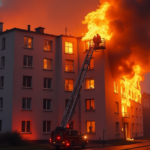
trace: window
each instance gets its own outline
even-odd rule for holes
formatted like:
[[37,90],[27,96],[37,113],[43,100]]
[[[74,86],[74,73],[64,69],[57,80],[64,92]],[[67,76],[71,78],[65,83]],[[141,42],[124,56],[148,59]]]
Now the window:
[[141,105],[141,97],[142,96],[138,95],[138,101]]
[[120,133],[119,130],[119,122],[116,122],[116,134]]
[[65,108],[66,108],[69,101],[69,99],[66,99],[65,102]]
[[22,109],[27,110],[31,110],[31,98],[22,98]]
[[2,120],[0,120],[0,132],[2,132]]
[[73,43],[69,42],[65,42],[65,53],[72,54],[73,54]]
[[140,131],[142,134],[142,124],[140,124]]
[[1,57],[1,68],[4,68],[5,64],[5,57],[3,57],[5,56]]
[[72,79],[65,79],[65,91],[73,91],[73,84],[74,80]]
[[43,65],[44,69],[49,70],[53,69],[52,68],[52,60],[50,59],[44,59],[44,67]]
[[132,133],[135,133],[135,126],[133,122],[132,125]]
[[5,38],[2,38],[2,50],[5,49]]
[[140,108],[139,113],[140,117],[142,117],[142,112]]
[[50,112],[51,108],[51,99],[43,99],[43,110],[49,110]]
[[90,70],[94,69],[94,60],[95,59],[91,58],[90,63],[88,67],[88,70]]
[[116,82],[114,82],[114,93],[117,93],[118,95],[118,83]]
[[44,89],[51,89],[51,87],[52,79],[50,78],[44,78]]
[[21,131],[24,133],[29,133],[30,131],[30,121],[22,121],[22,127]]
[[94,89],[94,79],[86,79],[86,89]]
[[131,107],[131,113],[133,117],[134,115],[134,110],[132,105]]
[[32,48],[33,46],[33,38],[31,37],[24,37],[24,47],[27,48]]
[[44,40],[44,50],[47,51],[52,51],[52,41]]
[[137,133],[139,133],[139,124],[137,124]]
[[3,98],[0,98],[0,110],[4,109],[3,108]]
[[1,76],[0,79],[0,88],[4,88],[4,76]]
[[74,70],[74,61],[72,60],[65,60],[65,71],[68,72],[73,72]]
[[90,46],[90,42],[88,41],[86,41],[85,44],[85,51],[88,50],[89,50]]
[[23,66],[26,67],[32,67],[32,61],[33,57],[31,56],[24,56],[23,62]]
[[31,88],[32,86],[32,77],[30,76],[23,76],[23,87],[27,88]]
[[93,99],[88,99],[90,100],[86,100],[86,110],[95,110],[95,100]]
[[87,121],[86,123],[87,129],[87,133],[95,133],[95,121]]
[[119,103],[117,102],[115,102],[115,113],[119,113]]
[[43,132],[45,132],[49,133],[51,130],[50,131],[51,122],[49,121],[43,121]]
[[136,115],[138,118],[138,108],[136,108]]

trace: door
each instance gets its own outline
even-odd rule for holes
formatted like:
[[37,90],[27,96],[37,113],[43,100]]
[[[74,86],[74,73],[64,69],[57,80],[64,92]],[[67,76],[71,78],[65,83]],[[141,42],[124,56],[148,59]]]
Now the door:
[[124,129],[125,139],[129,138],[128,137],[127,134],[128,136],[128,124],[126,122],[124,125]]

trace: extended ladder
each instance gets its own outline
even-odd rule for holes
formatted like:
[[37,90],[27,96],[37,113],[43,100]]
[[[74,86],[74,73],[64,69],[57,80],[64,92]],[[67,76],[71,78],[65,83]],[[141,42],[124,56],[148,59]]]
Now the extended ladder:
[[68,102],[67,106],[65,110],[65,112],[62,119],[61,124],[60,126],[65,128],[73,112],[75,106],[76,100],[77,102],[78,95],[80,92],[81,87],[85,77],[88,67],[90,63],[90,59],[91,60],[94,49],[94,47],[90,47],[88,51],[84,60],[84,62],[82,66],[82,69],[81,69],[79,74],[78,77],[77,81],[73,90],[70,98]]

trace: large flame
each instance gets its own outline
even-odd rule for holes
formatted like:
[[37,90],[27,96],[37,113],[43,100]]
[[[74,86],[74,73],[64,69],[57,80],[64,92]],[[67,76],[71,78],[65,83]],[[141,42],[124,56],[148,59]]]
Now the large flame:
[[112,33],[109,33],[109,21],[105,19],[105,14],[108,9],[110,5],[110,4],[106,2],[99,6],[99,10],[98,8],[97,10],[90,13],[86,16],[84,22],[83,20],[83,24],[87,24],[88,30],[88,31],[85,36],[84,36],[82,40],[89,40],[93,38],[96,34],[99,34],[101,37],[107,39],[105,40],[110,40],[112,36]]
[[[126,76],[122,76],[124,77],[120,80],[121,88],[121,95],[122,105],[124,108],[128,106],[130,107],[130,100],[132,100],[136,102],[141,103],[141,91],[140,82],[142,79],[140,75],[141,69],[139,65],[135,65],[137,66],[133,66],[135,67],[133,68],[135,73],[134,77],[131,79],[126,78]],[[121,111],[125,111],[124,109]]]

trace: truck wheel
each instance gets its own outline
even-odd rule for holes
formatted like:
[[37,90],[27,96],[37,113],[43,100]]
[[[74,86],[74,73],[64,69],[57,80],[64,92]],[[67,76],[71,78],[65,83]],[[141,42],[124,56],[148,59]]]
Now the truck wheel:
[[60,146],[55,146],[55,149],[59,150],[60,148]]
[[73,150],[74,148],[74,143],[72,141],[70,145],[70,150]]
[[86,145],[84,143],[82,146],[82,149],[85,149]]

